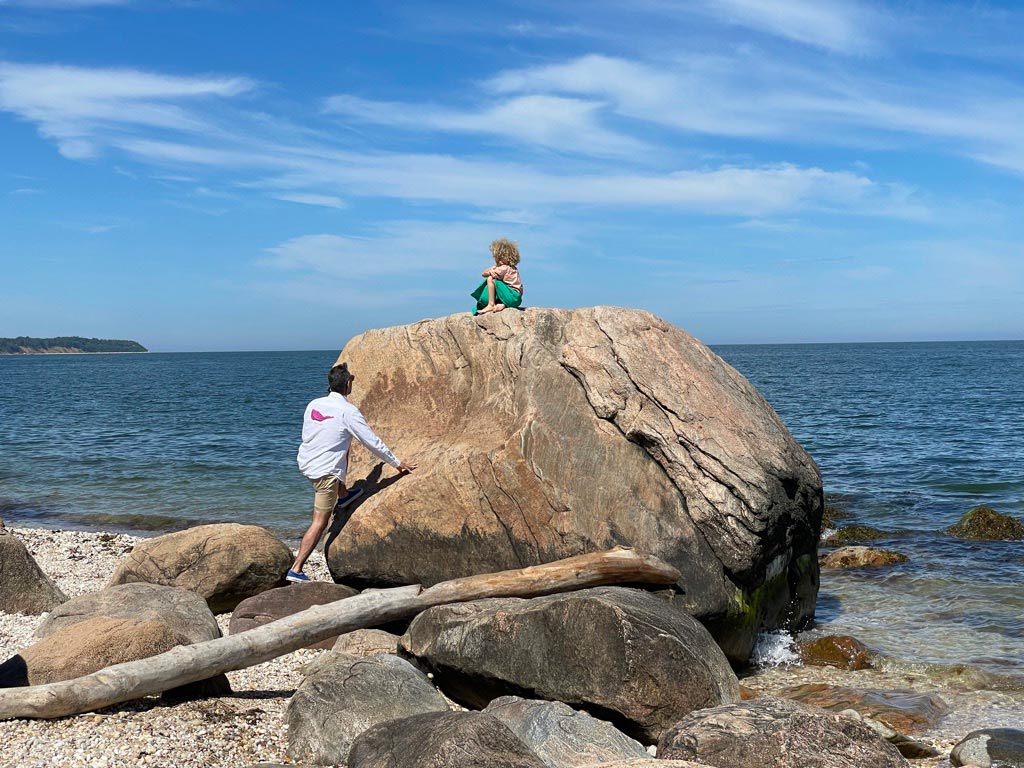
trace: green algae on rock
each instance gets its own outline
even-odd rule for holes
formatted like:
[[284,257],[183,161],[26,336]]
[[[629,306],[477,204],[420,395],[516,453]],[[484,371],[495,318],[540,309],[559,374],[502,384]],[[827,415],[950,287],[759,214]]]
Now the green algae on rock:
[[876,540],[885,536],[884,532],[870,526],[860,525],[855,524],[843,527],[827,538],[824,543],[827,546],[842,546],[853,543]]
[[987,506],[979,506],[970,510],[955,524],[946,529],[946,533],[963,539],[984,540],[1024,540],[1024,523],[1014,517],[1000,513]]

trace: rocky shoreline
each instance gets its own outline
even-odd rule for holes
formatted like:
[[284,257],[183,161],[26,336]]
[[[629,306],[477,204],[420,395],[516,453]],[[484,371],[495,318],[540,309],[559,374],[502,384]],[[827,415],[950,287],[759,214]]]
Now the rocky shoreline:
[[[172,765],[181,766],[243,766],[261,763],[288,763],[287,704],[305,678],[304,669],[310,662],[327,657],[328,651],[303,649],[251,668],[228,673],[232,695],[173,704],[154,697],[93,713],[55,720],[20,720],[0,722],[0,743],[4,743],[4,764],[30,767],[55,765],[80,766]],[[943,678],[894,663],[879,663],[873,668],[854,671],[825,666],[805,666],[797,662],[753,670],[740,676],[745,695],[777,695],[798,686],[821,684],[867,690],[904,690],[941,697],[950,710],[936,725],[927,728],[915,737],[940,752],[936,757],[912,761],[922,768],[947,768],[950,748],[978,725],[1012,725],[1015,712],[1024,712],[1024,692],[979,690],[979,682],[964,675]],[[24,542],[35,560],[67,596],[72,597],[103,589],[124,558],[141,539],[126,534],[17,528],[9,530]],[[5,659],[29,645],[43,617],[0,613],[0,651]],[[316,553],[309,566],[310,575],[320,580],[331,581],[321,552]],[[227,635],[233,614],[227,612],[216,617],[222,631]]]

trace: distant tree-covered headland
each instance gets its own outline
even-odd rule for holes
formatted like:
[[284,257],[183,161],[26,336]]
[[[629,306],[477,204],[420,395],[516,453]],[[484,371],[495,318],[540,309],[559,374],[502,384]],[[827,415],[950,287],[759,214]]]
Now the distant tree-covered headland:
[[74,336],[70,337],[38,338],[21,336],[13,338],[0,338],[0,354],[82,353],[141,352],[149,351],[136,341],[87,338]]

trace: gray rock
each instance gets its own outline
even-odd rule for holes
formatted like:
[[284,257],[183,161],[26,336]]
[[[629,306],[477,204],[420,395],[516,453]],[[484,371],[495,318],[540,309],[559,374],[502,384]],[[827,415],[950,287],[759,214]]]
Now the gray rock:
[[823,504],[820,472],[765,400],[748,381],[692,336],[647,312],[610,307],[569,310],[533,308],[472,318],[465,314],[361,333],[347,344],[340,357],[361,374],[355,402],[399,451],[420,458],[415,479],[381,480],[377,459],[363,451],[352,455],[349,477],[373,490],[326,549],[335,581],[378,585],[429,584],[455,577],[522,567],[624,544],[651,553],[679,568],[685,609],[708,625],[730,658],[745,663],[760,629],[799,629],[813,616],[818,580],[817,548]]
[[436,682],[451,698],[478,709],[500,695],[513,694],[559,701],[606,716],[626,733],[648,743],[656,741],[663,730],[691,711],[739,699],[739,683],[720,648],[703,626],[671,600],[637,589],[604,587],[531,599],[492,599],[430,608],[415,619],[401,641],[401,649],[434,672]]
[[39,567],[23,543],[7,528],[0,526],[0,611],[8,613],[18,613],[36,615],[53,609],[67,600],[67,597]]
[[864,724],[821,709],[785,700],[766,697],[755,700],[706,709],[691,714],[666,731],[659,742],[657,755],[659,759],[683,759],[721,768],[826,768],[909,768],[909,764],[897,749]]
[[971,732],[954,747],[949,758],[952,766],[976,765],[980,768],[1024,768],[1024,730],[1009,728],[987,728]]
[[655,763],[653,759],[649,757],[645,759],[638,758],[618,760],[596,764],[589,764],[580,768],[708,768],[705,764],[696,763],[691,761],[681,760],[659,760]]
[[[313,606],[331,603],[357,595],[358,591],[350,587],[329,582],[313,582],[306,584],[296,584],[268,590],[240,602],[234,609],[229,625],[229,634],[234,634],[251,629],[307,609]],[[312,644],[306,647],[328,649],[332,648],[338,636],[334,636]]]
[[349,755],[348,768],[546,768],[545,763],[507,727],[491,715],[478,712],[446,712],[421,715],[383,723],[368,730],[356,739]]
[[160,621],[193,644],[221,637],[221,631],[205,600],[194,592],[185,589],[145,583],[132,583],[108,587],[100,591],[75,597],[52,611],[36,630],[35,638],[39,640],[80,622],[97,617],[102,617]]
[[300,668],[301,675],[309,675],[334,662],[335,655],[351,656],[359,658],[367,658],[382,654],[388,654],[397,655],[400,636],[378,629],[360,629],[338,636],[330,654],[322,654]]
[[366,659],[334,655],[331,664],[304,679],[290,701],[287,710],[288,734],[288,756],[294,759],[319,764],[345,763],[354,739],[369,728],[380,723],[425,713],[448,711],[448,705],[424,674],[404,660],[392,655],[381,655]]
[[515,733],[550,768],[568,768],[618,759],[649,757],[644,746],[619,731],[610,724],[558,702],[525,699],[511,696],[495,699],[483,711],[497,718]]
[[284,585],[284,577],[292,561],[292,554],[286,545],[266,530],[257,526],[226,523],[199,526],[145,540],[136,545],[114,573],[109,586],[127,583],[143,582],[190,589],[201,595],[215,613],[231,611],[243,600],[273,587]]

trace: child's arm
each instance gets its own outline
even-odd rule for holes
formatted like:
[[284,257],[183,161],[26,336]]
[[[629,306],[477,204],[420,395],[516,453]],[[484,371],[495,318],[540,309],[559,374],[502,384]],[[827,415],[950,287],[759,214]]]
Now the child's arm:
[[489,267],[482,272],[482,277],[490,277],[494,276],[493,271],[496,267]]

